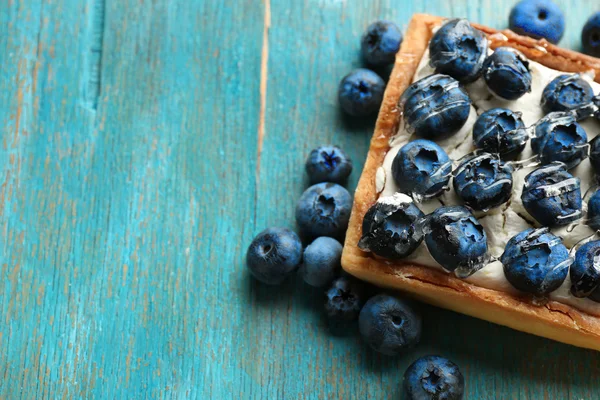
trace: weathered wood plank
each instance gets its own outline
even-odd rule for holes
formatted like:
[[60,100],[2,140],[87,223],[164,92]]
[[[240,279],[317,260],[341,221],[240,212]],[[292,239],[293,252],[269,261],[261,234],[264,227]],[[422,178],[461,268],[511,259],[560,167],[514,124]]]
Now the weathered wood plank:
[[[373,122],[344,119],[337,109],[336,90],[340,77],[359,64],[358,37],[369,21],[383,16],[405,26],[414,11],[466,17],[496,27],[504,27],[512,2],[474,1],[308,0],[288,3],[282,0],[210,1],[11,0],[0,4],[0,373],[0,398],[286,398],[398,398],[402,371],[416,356],[439,352],[461,364],[468,380],[467,398],[597,398],[600,366],[598,354],[562,345],[424,305],[426,331],[422,346],[398,359],[382,357],[364,348],[358,337],[336,338],[327,334],[321,315],[321,293],[293,280],[274,290],[257,284],[248,277],[242,259],[252,236],[268,225],[294,226],[294,203],[306,185],[302,162],[310,149],[326,141],[343,145],[356,163],[349,187],[355,188],[365,155]],[[591,0],[561,2],[569,21],[563,45],[576,48],[581,25],[597,5]]]

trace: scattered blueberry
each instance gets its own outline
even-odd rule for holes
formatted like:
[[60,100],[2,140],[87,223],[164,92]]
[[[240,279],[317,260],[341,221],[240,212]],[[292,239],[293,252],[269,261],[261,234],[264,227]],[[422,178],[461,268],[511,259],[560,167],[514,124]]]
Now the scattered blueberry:
[[406,400],[459,400],[463,398],[464,388],[464,378],[457,365],[448,359],[438,356],[431,355],[420,358],[411,364],[406,371],[404,375],[403,385],[406,396]]
[[446,270],[453,271],[458,277],[467,277],[482,267],[487,251],[487,236],[482,226],[466,207],[460,206],[442,206],[429,215],[428,228],[426,229],[425,242],[429,251],[435,260]]
[[600,134],[592,139],[589,143],[590,146],[589,151],[589,159],[592,166],[597,176],[600,176]]
[[509,19],[509,23],[510,29],[519,34],[529,36],[538,39],[544,38],[552,43],[558,43],[562,37],[565,29],[565,19],[562,11],[554,2],[547,0],[523,0],[516,4],[511,11]]
[[529,138],[528,134],[524,129],[525,125],[521,118],[521,113],[512,111],[504,108],[493,108],[481,114],[477,119],[473,128],[473,140],[476,147],[491,153],[498,153],[503,159],[509,159],[519,154],[524,149]]
[[296,220],[302,232],[310,237],[325,236],[329,236],[339,238],[343,236],[347,228],[352,205],[352,198],[348,191],[340,185],[333,183],[320,183],[310,187],[303,193],[298,202],[296,209]]
[[338,98],[343,111],[352,116],[366,116],[377,112],[382,102],[385,88],[385,83],[381,77],[371,70],[362,69],[356,69],[347,75],[341,80],[338,91]]
[[341,184],[345,183],[352,170],[352,163],[349,157],[337,146],[328,145],[326,146],[321,146],[311,151],[305,165],[311,184],[326,182],[332,182]]
[[359,321],[359,328],[362,338],[368,343],[370,347],[379,352],[388,355],[396,355],[409,348],[413,347],[420,341],[422,324],[420,315],[413,310],[404,300],[385,294],[380,294],[369,299],[360,312]]
[[477,210],[487,210],[505,203],[511,196],[513,183],[512,176],[513,169],[507,164],[503,163],[498,157],[489,153],[481,153],[466,158],[459,166],[454,173],[453,184],[455,190],[458,196],[471,208]]
[[600,294],[600,289],[597,288],[600,286],[600,240],[596,240],[585,243],[577,249],[574,263],[570,266],[571,288],[571,294],[576,297],[581,298],[590,296],[594,292],[598,290]]
[[539,155],[541,163],[546,164],[555,161],[563,162],[569,170],[578,164],[587,157],[587,134],[580,124],[576,122],[575,117],[570,114],[562,112],[556,112],[549,114],[537,123],[535,129],[535,133],[531,141],[532,150]]
[[423,212],[416,206],[411,198],[404,194],[397,193],[392,196],[380,198],[367,212],[364,217],[362,227],[362,237],[357,245],[364,251],[370,251],[379,256],[391,259],[399,259],[407,256],[415,250],[423,240],[423,231],[416,228],[416,222],[424,216]]
[[567,276],[571,262],[568,251],[562,242],[560,238],[549,232],[548,228],[534,229],[530,228],[515,235],[508,242],[500,259],[504,267],[504,272],[507,279],[516,289],[539,296],[546,295],[559,288]]
[[426,138],[436,139],[450,136],[459,130],[467,121],[471,107],[471,100],[466,92],[455,79],[447,75],[435,74],[418,80],[407,88],[401,97],[400,103],[403,108],[404,120],[409,130],[413,130],[416,134]]
[[516,100],[526,93],[531,91],[531,85],[532,79],[528,61],[521,53],[514,49],[509,47],[498,47],[492,55],[488,56],[484,64],[483,75],[486,83],[491,92],[504,99],[509,100]]
[[310,285],[316,287],[323,287],[332,281],[336,276],[341,266],[342,245],[335,239],[328,237],[319,237],[305,248],[303,258],[303,262],[300,268],[300,274],[305,282]]
[[596,57],[600,57],[600,11],[592,15],[588,20],[583,28],[581,37],[583,48],[584,53]]
[[484,34],[471,26],[467,20],[463,19],[454,19],[447,22],[439,28],[432,38],[429,45],[430,55],[430,63],[437,73],[448,75],[462,82],[471,82],[477,79],[482,71],[483,63],[487,54],[488,42]]
[[596,230],[600,230],[600,190],[596,190],[593,195],[589,199],[587,205],[587,223],[592,229]]
[[333,333],[341,335],[351,332],[354,323],[358,317],[364,302],[364,288],[360,282],[348,276],[341,276],[332,282],[331,286],[325,293],[325,311],[328,321],[329,328]]
[[302,245],[300,240],[296,233],[286,228],[268,228],[260,233],[254,238],[247,251],[246,259],[247,265],[252,275],[258,280],[266,284],[276,285],[280,283],[297,268],[301,261],[302,255]]
[[541,104],[544,112],[548,113],[556,111],[566,111],[575,109],[591,102],[594,95],[593,89],[589,83],[578,74],[564,74],[553,79],[545,88],[542,95]]
[[566,225],[580,218],[581,216],[582,202],[579,178],[574,177],[566,171],[564,164],[560,163],[552,163],[532,171],[525,178],[525,183],[521,197],[525,210],[542,225],[552,227]]
[[398,26],[391,21],[380,20],[371,24],[361,38],[361,52],[364,59],[368,64],[375,66],[383,66],[394,63],[396,54],[400,47],[403,38],[400,30]]
[[402,192],[409,194],[416,194],[429,197],[438,195],[444,190],[448,183],[451,175],[452,164],[446,152],[438,145],[430,140],[422,139],[418,139],[410,142],[405,145],[399,150],[394,159],[392,165],[392,176]]

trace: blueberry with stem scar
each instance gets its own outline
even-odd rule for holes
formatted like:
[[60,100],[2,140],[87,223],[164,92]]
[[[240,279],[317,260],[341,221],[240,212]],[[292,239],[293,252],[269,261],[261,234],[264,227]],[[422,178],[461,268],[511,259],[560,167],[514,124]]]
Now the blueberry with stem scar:
[[397,193],[392,196],[383,197],[368,210],[363,220],[362,229],[362,236],[358,244],[363,251],[370,251],[379,256],[391,259],[399,259],[410,255],[419,245],[423,239],[423,230],[418,228],[418,222],[425,214],[416,206],[411,198],[401,193]]
[[535,170],[526,176],[521,198],[524,207],[530,215],[542,225],[550,227],[567,225],[582,217],[582,201],[579,178],[574,177],[566,171],[564,164],[560,163],[551,163]]
[[525,130],[525,125],[521,118],[521,113],[512,111],[504,108],[495,108],[484,112],[477,119],[473,127],[473,140],[476,148],[492,153],[497,153],[504,159],[510,159],[522,152],[530,138]]
[[320,183],[310,187],[303,193],[298,202],[296,209],[296,220],[302,232],[309,237],[328,236],[338,238],[343,236],[347,228],[352,205],[352,197],[346,189],[339,185],[334,183]]
[[535,125],[535,133],[531,141],[532,150],[540,156],[540,161],[544,164],[552,162],[563,162],[569,170],[574,167],[587,157],[587,136],[586,132],[580,124],[576,122],[575,118],[572,114],[563,112],[557,112],[548,114]]
[[462,206],[442,206],[428,216],[428,224],[426,228],[425,242],[429,251],[433,257],[445,270],[453,272],[457,276],[463,278],[471,275],[484,266],[487,249],[487,235],[479,221],[474,217],[468,209]]
[[543,296],[547,295],[560,287],[567,275],[572,261],[569,257],[569,252],[562,242],[561,239],[549,232],[548,228],[535,229],[531,228],[521,232],[509,240],[500,259],[503,265],[506,279],[518,290],[538,296]]
[[584,298],[589,296],[596,291],[600,292],[598,288],[600,285],[600,240],[594,240],[584,244],[576,250],[575,260],[570,269],[571,287],[570,291],[572,295],[578,298]]
[[405,124],[408,130],[428,139],[438,139],[450,136],[458,131],[465,123],[469,116],[471,108],[471,101],[467,93],[454,78],[446,75],[436,74],[420,79],[407,88],[400,99],[400,105],[403,111]]
[[403,385],[404,390],[407,400],[459,400],[463,398],[464,390],[464,378],[457,365],[448,359],[438,356],[431,355],[420,358],[411,364],[405,372],[404,376]]
[[447,187],[451,175],[452,165],[450,159],[446,153],[440,146],[433,142],[425,139],[418,139],[410,142],[405,145],[399,150],[394,159],[392,165],[392,175],[401,192],[409,194],[416,194],[420,196],[431,197],[438,195]]
[[430,58],[430,65],[434,68],[436,73],[448,75],[456,79],[461,82],[472,82],[478,78],[482,70],[484,61],[487,54],[488,42],[484,34],[480,31],[472,27],[468,21],[464,19],[452,19],[443,24],[433,36],[429,44]]
[[593,89],[589,83],[578,74],[564,74],[553,79],[545,88],[542,94],[541,104],[544,112],[547,113],[559,111],[569,111],[585,105],[591,102],[594,95]]
[[490,91],[499,97],[508,100],[515,100],[521,97],[526,93],[531,91],[532,76],[529,67],[529,63],[524,55],[518,51],[510,47],[498,47],[494,53],[487,57],[483,69],[483,77]]
[[488,153],[482,153],[467,157],[458,167],[454,173],[453,186],[458,196],[471,208],[477,210],[488,210],[491,208],[496,207],[508,201],[512,193],[512,169],[509,165],[504,163],[495,155]]

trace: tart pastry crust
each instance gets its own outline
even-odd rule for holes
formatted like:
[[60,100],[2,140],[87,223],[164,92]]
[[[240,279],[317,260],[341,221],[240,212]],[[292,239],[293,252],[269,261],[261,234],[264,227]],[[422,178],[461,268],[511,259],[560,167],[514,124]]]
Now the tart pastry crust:
[[[416,13],[411,20],[388,83],[365,164],[355,195],[353,208],[342,257],[342,266],[348,273],[377,285],[401,290],[425,302],[522,331],[581,347],[600,350],[600,317],[579,310],[573,307],[554,301],[538,304],[528,294],[516,295],[475,286],[452,275],[429,267],[378,258],[359,249],[357,243],[361,237],[363,216],[378,198],[376,173],[390,147],[389,139],[397,133],[402,118],[397,105],[401,95],[411,82],[432,35],[432,28],[445,19],[438,17]],[[530,59],[553,69],[568,72],[593,72],[596,81],[600,83],[600,59],[556,47],[544,40],[536,40],[518,35],[508,30],[500,31],[476,24],[471,25],[487,34],[492,49],[502,46],[508,46],[518,49]]]

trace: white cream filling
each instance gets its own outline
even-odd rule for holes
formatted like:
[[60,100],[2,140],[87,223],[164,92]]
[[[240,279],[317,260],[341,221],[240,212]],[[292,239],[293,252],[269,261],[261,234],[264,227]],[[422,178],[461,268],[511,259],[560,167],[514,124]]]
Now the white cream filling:
[[[531,60],[529,65],[532,76],[532,90],[515,101],[508,101],[494,96],[488,89],[482,78],[465,87],[475,107],[471,107],[469,118],[463,127],[450,138],[435,141],[448,153],[451,159],[456,160],[474,150],[472,139],[472,128],[478,115],[491,108],[502,107],[522,112],[522,118],[526,126],[531,126],[544,116],[540,103],[543,90],[550,81],[563,72],[548,68]],[[500,257],[508,240],[518,233],[533,226],[539,226],[523,207],[521,196],[525,176],[534,169],[524,168],[513,174],[513,192],[510,202],[484,213],[475,213],[486,231],[489,251],[493,257]],[[376,175],[376,187],[381,196],[388,196],[397,192],[398,188],[391,174],[391,167],[394,157],[402,146],[414,138],[401,124],[398,134],[390,140],[390,149]],[[502,264],[498,261],[494,261],[465,280],[478,286],[510,293],[518,293],[505,277]],[[570,280],[568,276],[562,286],[550,294],[551,299],[577,308],[600,316],[600,304],[588,299],[579,299],[570,294]],[[567,233],[567,227],[556,228],[551,231],[562,238],[566,246],[570,248],[582,239],[592,235],[593,231],[580,221],[573,231]],[[569,172],[580,178],[582,197],[594,182],[594,173],[588,158]],[[452,188],[439,197],[419,204],[423,212],[430,213],[443,204],[453,205],[462,203]],[[423,242],[407,260],[426,266],[442,268],[429,253]],[[435,72],[429,65],[429,51],[424,54],[412,82],[414,82]],[[587,133],[588,141],[600,133],[600,122],[591,118],[580,123]],[[528,142],[519,159],[527,159],[534,155]],[[600,84],[595,83],[590,77],[584,76],[590,83],[595,93],[600,93]]]

